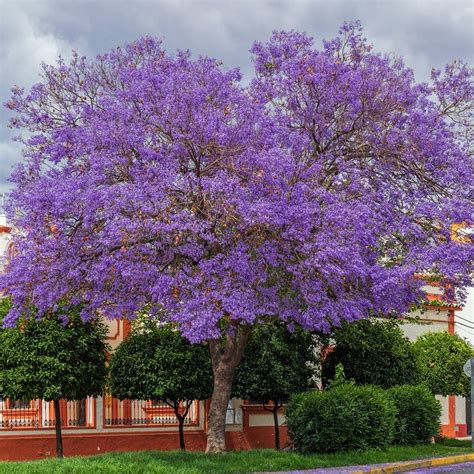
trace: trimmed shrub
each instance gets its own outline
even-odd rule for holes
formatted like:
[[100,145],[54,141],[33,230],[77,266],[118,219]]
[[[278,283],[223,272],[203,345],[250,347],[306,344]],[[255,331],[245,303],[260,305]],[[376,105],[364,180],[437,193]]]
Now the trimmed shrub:
[[413,445],[426,443],[430,442],[433,437],[439,434],[441,410],[440,402],[433,396],[428,388],[424,386],[416,386],[405,385],[394,387],[388,390],[388,395],[395,405],[397,412],[395,424],[394,438],[393,442],[396,444],[407,445]]
[[343,384],[326,391],[317,391],[301,393],[293,396],[287,406],[285,414],[290,436],[297,450],[304,453],[312,453],[316,452],[325,453],[352,450],[364,449],[372,447],[385,447],[392,442],[394,431],[396,409],[393,403],[384,390],[373,386],[357,386],[350,384]]

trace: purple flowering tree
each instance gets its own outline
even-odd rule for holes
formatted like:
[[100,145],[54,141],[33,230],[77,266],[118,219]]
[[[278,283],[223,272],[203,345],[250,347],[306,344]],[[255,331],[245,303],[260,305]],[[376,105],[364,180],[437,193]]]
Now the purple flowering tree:
[[338,37],[317,50],[308,36],[294,32],[276,32],[267,43],[253,45],[256,75],[249,87],[240,86],[238,69],[227,70],[210,58],[192,59],[188,53],[167,54],[158,40],[147,37],[92,60],[75,55],[69,65],[43,66],[42,81],[26,93],[17,87],[6,106],[16,113],[10,125],[30,132],[24,141],[24,158],[11,177],[16,186],[9,199],[9,217],[19,232],[14,237],[16,252],[0,284],[12,297],[15,306],[7,318],[11,323],[34,304],[41,315],[61,300],[83,305],[82,317],[87,320],[99,313],[111,318],[132,317],[144,308],[150,315],[175,323],[190,342],[209,341],[215,383],[209,417],[208,452],[224,451],[225,413],[235,369],[243,353],[250,330],[265,314],[318,331],[374,313],[403,312],[421,297],[419,273],[429,272],[455,288],[460,298],[471,280],[473,249],[452,239],[451,224],[473,220],[472,192],[473,174],[468,137],[472,114],[472,71],[461,63],[433,73],[433,84],[415,84],[412,72],[398,59],[373,53],[356,24],[343,25]]

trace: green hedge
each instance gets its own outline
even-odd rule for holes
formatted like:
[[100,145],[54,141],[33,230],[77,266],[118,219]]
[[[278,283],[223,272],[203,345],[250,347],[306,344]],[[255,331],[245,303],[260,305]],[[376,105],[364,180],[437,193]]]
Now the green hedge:
[[416,386],[405,385],[394,387],[388,390],[388,395],[395,405],[397,412],[395,425],[394,440],[394,444],[411,445],[421,444],[430,442],[433,437],[439,434],[440,419],[441,413],[441,406],[438,400],[437,401],[428,388],[424,386]]
[[297,394],[290,399],[285,412],[289,433],[296,449],[304,453],[322,452],[326,453],[375,447],[385,447],[392,442],[394,434],[395,416],[396,410],[394,404],[383,389],[371,386],[357,386],[350,384],[344,384],[327,391],[316,391]]

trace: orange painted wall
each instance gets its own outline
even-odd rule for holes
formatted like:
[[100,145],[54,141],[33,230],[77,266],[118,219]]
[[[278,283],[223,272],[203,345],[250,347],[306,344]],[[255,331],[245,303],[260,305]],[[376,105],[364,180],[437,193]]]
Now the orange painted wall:
[[[107,432],[95,434],[67,434],[63,436],[64,451],[65,456],[94,455],[108,452],[127,451],[162,450],[179,450],[179,440],[177,432],[151,432],[111,433]],[[0,461],[16,461],[45,459],[55,456],[55,438],[53,434],[43,434],[36,435],[0,437]],[[247,432],[226,432],[226,444],[228,449],[235,450],[254,448],[273,448],[273,428],[269,427],[250,428]],[[204,451],[206,446],[206,433],[202,431],[185,432],[186,448],[191,451]],[[286,429],[282,429],[282,446],[286,441]]]
[[[270,413],[264,410],[262,406],[256,405],[249,405],[245,404],[241,406],[243,414],[243,431],[251,448],[273,448],[275,445],[275,437],[273,424],[272,426],[250,426],[250,416],[267,415]],[[280,443],[281,447],[285,446],[289,440],[286,426],[280,426]]]
[[[65,456],[91,455],[114,451],[168,450],[179,449],[179,440],[177,432],[144,433],[140,432],[130,433],[115,433],[85,434],[70,434],[64,435],[63,440]],[[0,438],[0,460],[29,460],[42,459],[55,456],[55,438],[53,434],[49,435],[42,434],[37,436],[33,435],[23,436],[7,436]],[[192,451],[204,450],[206,445],[206,434],[202,431],[185,433],[187,448]]]
[[452,396],[448,396],[448,424],[441,424],[441,435],[447,437],[455,438],[464,437],[468,436],[466,423],[457,423],[456,416],[456,397]]

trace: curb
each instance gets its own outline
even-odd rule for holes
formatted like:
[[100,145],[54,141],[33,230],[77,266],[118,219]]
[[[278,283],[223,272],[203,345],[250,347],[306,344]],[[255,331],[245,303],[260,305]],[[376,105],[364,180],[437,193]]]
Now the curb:
[[467,462],[474,462],[474,453],[468,454],[451,456],[421,460],[396,463],[382,467],[377,467],[367,470],[357,470],[351,471],[351,474],[376,474],[399,473],[420,468],[438,467],[443,466]]

